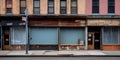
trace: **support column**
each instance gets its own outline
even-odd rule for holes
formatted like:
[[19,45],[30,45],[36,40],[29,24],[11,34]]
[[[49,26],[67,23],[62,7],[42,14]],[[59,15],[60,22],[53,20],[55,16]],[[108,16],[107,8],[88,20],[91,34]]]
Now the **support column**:
[[86,25],[85,30],[85,45],[84,49],[87,50],[88,48],[88,27]]
[[61,50],[60,45],[60,28],[59,27],[57,28],[58,32],[58,50]]

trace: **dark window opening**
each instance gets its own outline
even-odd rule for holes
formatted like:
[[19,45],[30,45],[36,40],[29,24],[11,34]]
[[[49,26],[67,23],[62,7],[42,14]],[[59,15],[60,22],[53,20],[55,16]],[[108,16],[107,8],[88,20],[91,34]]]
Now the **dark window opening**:
[[92,0],[92,13],[95,14],[97,13],[98,15],[99,11],[99,0]]
[[115,1],[113,0],[108,0],[108,13],[115,13]]

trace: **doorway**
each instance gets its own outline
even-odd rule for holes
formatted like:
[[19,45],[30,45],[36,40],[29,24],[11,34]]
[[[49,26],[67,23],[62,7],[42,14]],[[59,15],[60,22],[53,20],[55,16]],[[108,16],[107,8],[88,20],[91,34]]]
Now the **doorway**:
[[101,29],[100,27],[89,27],[88,30],[88,49],[91,50],[97,50],[101,49],[101,41],[100,36],[101,38],[101,31],[100,33]]
[[2,42],[2,46],[3,50],[9,50],[11,48],[9,47],[10,41],[10,37],[9,39],[10,34],[9,29],[10,31],[9,27],[3,27],[3,31]]

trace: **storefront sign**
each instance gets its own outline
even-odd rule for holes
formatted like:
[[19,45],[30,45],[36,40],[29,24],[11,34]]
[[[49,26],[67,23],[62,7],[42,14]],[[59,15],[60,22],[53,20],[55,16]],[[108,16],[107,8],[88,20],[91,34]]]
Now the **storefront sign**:
[[95,19],[93,20],[88,20],[87,23],[88,26],[120,26],[120,21],[118,20],[104,20],[100,19],[102,20],[98,19],[100,20]]
[[25,22],[21,21],[17,21],[7,20],[9,21],[5,20],[4,22],[4,19],[1,23],[2,26],[25,26]]

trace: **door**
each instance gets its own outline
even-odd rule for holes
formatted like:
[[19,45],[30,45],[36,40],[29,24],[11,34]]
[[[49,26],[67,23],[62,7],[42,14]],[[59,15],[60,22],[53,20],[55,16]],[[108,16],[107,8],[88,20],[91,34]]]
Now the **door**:
[[3,44],[2,42],[3,50],[9,50],[9,40],[10,42],[9,35],[10,35],[9,32],[9,28],[7,27],[6,26],[3,30],[3,38],[2,36],[3,39],[2,40]]
[[100,49],[100,33],[98,32],[89,32],[88,35],[88,49],[91,50],[96,49],[94,50]]
[[100,49],[100,33],[94,33],[94,49]]
[[94,33],[93,32],[89,32],[88,35],[88,48],[89,50],[93,50],[94,48]]

